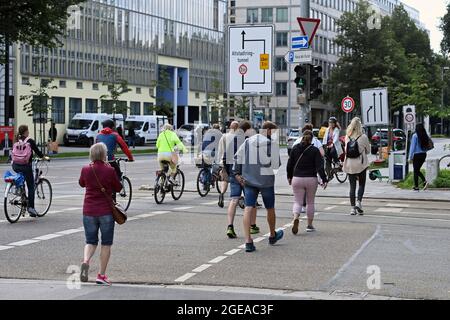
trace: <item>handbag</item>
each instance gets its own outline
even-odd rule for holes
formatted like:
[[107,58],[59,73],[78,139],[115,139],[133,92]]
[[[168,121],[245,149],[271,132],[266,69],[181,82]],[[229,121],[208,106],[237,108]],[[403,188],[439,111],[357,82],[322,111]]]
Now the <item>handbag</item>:
[[179,160],[178,154],[177,153],[173,151],[172,147],[171,147],[166,135],[164,131],[164,136],[168,145],[171,150],[171,161],[173,164],[177,164]]
[[120,204],[115,202],[110,194],[110,196],[107,195],[106,190],[102,185],[100,182],[98,177],[94,169],[93,165],[91,165],[92,170],[96,178],[98,184],[102,192],[110,203],[113,217],[116,223],[120,225],[124,224],[127,220],[127,216],[126,212]]

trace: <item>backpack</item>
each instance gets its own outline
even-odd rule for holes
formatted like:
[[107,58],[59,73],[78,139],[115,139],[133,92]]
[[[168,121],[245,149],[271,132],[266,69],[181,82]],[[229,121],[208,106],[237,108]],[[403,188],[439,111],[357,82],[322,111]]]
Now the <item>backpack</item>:
[[21,165],[25,165],[28,164],[30,159],[32,155],[32,149],[30,143],[27,141],[31,138],[27,138],[24,140],[20,140],[16,142],[13,146],[12,155],[12,159],[13,163]]
[[359,148],[358,140],[360,137],[356,138],[358,139],[353,139],[349,138],[346,149],[346,156],[349,158],[359,158],[361,155]]

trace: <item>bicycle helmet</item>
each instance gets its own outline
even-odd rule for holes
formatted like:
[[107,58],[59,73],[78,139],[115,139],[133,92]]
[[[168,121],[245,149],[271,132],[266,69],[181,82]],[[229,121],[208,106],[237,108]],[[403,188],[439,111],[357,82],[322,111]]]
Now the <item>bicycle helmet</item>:
[[114,120],[113,122],[111,119],[108,119],[102,122],[103,129],[104,128],[108,128],[113,129],[115,126]]

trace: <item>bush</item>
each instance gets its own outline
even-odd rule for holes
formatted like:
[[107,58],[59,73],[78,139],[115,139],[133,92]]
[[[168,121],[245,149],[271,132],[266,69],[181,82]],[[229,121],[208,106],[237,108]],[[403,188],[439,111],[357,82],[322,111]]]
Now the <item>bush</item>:
[[[412,189],[414,186],[414,177],[412,172],[411,172],[407,175],[406,179],[398,183],[397,186],[402,189]],[[421,170],[425,177],[425,170]]]
[[432,186],[434,188],[450,188],[450,170],[441,170],[439,173],[438,177],[435,181]]

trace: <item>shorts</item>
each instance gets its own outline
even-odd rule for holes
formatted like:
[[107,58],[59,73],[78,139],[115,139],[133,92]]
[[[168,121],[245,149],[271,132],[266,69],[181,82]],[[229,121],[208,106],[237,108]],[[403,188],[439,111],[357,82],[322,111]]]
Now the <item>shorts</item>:
[[107,215],[99,216],[83,216],[83,222],[85,233],[86,240],[86,244],[94,245],[97,246],[99,241],[98,238],[98,233],[100,229],[101,233],[101,245],[106,246],[111,246],[113,243],[115,222],[111,213]]
[[274,187],[263,188],[259,188],[250,186],[245,186],[244,188],[245,200],[245,206],[248,207],[256,207],[256,206],[258,195],[260,192],[263,199],[264,205],[266,209],[273,209],[275,204],[275,196]]
[[230,190],[230,198],[233,199],[239,199],[244,191],[242,186],[238,183],[235,177],[236,176],[231,175],[229,176]]

